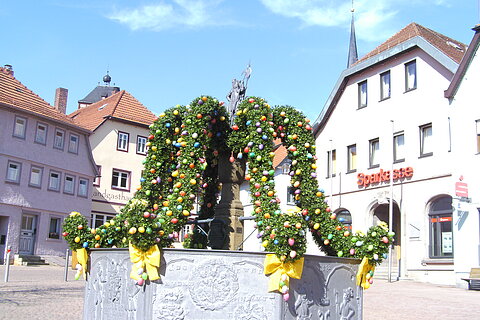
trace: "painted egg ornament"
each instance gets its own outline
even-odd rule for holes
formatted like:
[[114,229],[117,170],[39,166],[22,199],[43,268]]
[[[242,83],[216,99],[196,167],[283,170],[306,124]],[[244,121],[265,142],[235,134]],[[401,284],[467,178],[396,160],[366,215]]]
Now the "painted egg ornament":
[[79,243],[81,239],[79,238],[81,237],[76,236],[78,237],[75,237],[74,241],[77,243]]
[[289,254],[290,258],[294,259],[296,257],[297,253],[295,250],[292,250]]
[[142,286],[144,285],[145,281],[142,277],[141,279],[137,280],[137,285]]
[[84,242],[82,246],[85,248],[88,248],[89,245],[88,242]]

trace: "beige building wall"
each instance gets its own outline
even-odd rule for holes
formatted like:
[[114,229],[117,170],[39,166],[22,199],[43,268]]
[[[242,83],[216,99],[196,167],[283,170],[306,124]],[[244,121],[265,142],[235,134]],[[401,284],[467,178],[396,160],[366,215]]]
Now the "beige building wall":
[[[137,153],[138,141],[138,137],[143,137],[148,140],[149,130],[146,126],[111,120],[107,120],[97,128],[91,136],[90,141],[95,161],[100,167],[100,173],[101,177],[95,182],[99,182],[93,187],[92,200],[92,223],[101,224],[102,219],[105,221],[116,214],[120,212],[121,208],[132,198],[137,188],[140,184],[141,173],[144,167],[143,162],[146,154]],[[120,172],[127,175],[125,188],[124,186],[117,187],[112,184],[113,176],[114,172]],[[118,145],[119,133],[128,134],[128,150],[124,151],[117,149]]]

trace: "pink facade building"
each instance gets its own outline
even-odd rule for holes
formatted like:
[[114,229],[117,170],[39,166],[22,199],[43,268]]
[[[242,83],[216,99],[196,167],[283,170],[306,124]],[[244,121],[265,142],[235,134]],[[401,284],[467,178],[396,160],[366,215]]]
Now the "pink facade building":
[[61,234],[63,220],[72,211],[78,211],[89,217],[91,210],[91,194],[92,183],[97,173],[89,142],[90,131],[80,126],[65,114],[67,93],[66,89],[57,90],[56,106],[52,106],[30,90],[15,78],[9,65],[4,68],[0,67],[0,244],[0,261],[4,259],[6,250],[9,246],[14,254],[29,255],[64,255],[67,245]]

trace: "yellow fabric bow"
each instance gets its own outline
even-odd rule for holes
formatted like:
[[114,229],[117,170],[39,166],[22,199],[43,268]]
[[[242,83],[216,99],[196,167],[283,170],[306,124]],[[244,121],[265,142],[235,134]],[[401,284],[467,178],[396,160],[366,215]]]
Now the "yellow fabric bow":
[[82,270],[83,278],[86,279],[86,273],[88,258],[88,254],[86,249],[85,248],[81,248],[76,250],[77,259],[78,263],[82,266]]
[[160,251],[157,245],[154,245],[147,250],[148,251],[143,251],[135,247],[129,242],[129,249],[130,259],[133,264],[132,269],[130,274],[130,278],[138,280],[142,277],[138,273],[138,269],[140,268],[144,269],[148,276],[149,280],[156,280],[160,278],[157,269],[160,265]]
[[356,284],[360,286],[365,289],[367,289],[371,286],[367,278],[367,274],[369,274],[371,270],[373,272],[375,269],[375,265],[370,264],[367,257],[363,257],[361,264],[359,266],[358,271],[356,277]]
[[283,262],[274,254],[267,254],[264,263],[264,274],[270,275],[269,280],[268,290],[269,292],[278,290],[279,292],[281,288],[279,284],[282,274],[286,274],[287,276],[286,280],[284,281],[286,286],[289,287],[289,278],[291,277],[296,279],[300,279],[302,275],[303,269],[304,259],[303,257],[293,262]]

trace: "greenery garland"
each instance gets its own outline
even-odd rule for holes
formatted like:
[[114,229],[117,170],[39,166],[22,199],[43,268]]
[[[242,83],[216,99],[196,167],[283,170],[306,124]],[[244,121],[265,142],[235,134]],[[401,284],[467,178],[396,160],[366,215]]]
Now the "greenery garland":
[[[345,229],[325,202],[323,191],[319,189],[316,174],[315,142],[309,122],[302,113],[289,106],[271,108],[263,98],[249,97],[239,105],[234,124],[231,129],[227,121],[228,117],[222,103],[210,96],[202,96],[193,100],[190,105],[174,107],[165,111],[150,127],[149,146],[140,185],[133,199],[122,209],[122,213],[104,225],[91,232],[86,226],[86,221],[76,214],[65,219],[64,236],[72,248],[85,247],[124,247],[129,242],[138,249],[145,251],[157,244],[161,247],[169,247],[190,216],[196,199],[200,207],[199,219],[212,218],[218,194],[218,152],[232,151],[231,159],[247,157],[249,169],[245,179],[249,181],[256,225],[266,251],[274,252],[282,262],[293,262],[302,257],[306,250],[305,230],[310,229],[317,244],[329,255],[369,259],[373,265],[383,261],[393,237],[384,223],[370,228],[366,234]],[[279,139],[287,149],[291,164],[290,174],[297,210],[281,211],[275,189],[273,161],[274,153],[273,139]],[[185,245],[204,249],[207,238],[195,230]]]

